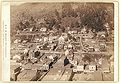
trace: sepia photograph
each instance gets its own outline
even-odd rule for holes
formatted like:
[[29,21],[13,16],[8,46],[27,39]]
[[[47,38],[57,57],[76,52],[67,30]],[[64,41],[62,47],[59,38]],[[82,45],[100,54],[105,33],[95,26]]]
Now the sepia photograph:
[[28,2],[26,3],[14,4],[10,4],[10,81],[114,81],[114,3],[94,2]]

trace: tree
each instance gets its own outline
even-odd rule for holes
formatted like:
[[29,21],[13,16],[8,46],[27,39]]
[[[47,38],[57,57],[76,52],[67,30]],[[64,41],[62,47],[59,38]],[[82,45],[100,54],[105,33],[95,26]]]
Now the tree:
[[62,10],[62,17],[70,16],[74,16],[74,9],[73,11],[71,3],[63,3]]
[[107,29],[104,27],[105,22],[109,22],[110,21],[105,18],[110,15],[109,14],[107,11],[107,7],[103,4],[104,5],[98,4],[90,4],[85,7],[84,8],[84,12],[82,9],[83,13],[82,12],[83,16],[82,14],[81,18],[82,25],[87,25],[89,29],[90,28],[95,29],[97,31],[102,31]]

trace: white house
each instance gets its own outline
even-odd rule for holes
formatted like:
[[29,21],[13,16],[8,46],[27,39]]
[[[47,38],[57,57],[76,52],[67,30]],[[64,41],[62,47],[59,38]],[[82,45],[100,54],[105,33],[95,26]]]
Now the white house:
[[58,40],[59,44],[64,44],[65,42],[65,38],[62,36],[60,36]]
[[68,48],[65,52],[65,56],[69,55],[69,51]]
[[84,63],[83,62],[79,62],[79,64],[75,66],[74,65],[73,72],[80,72],[84,71]]
[[50,39],[48,37],[44,37],[43,41],[44,39],[44,42],[46,42]]
[[78,65],[77,67],[77,71],[81,71],[79,72],[84,71],[84,65]]
[[53,61],[54,59],[52,55],[48,56],[49,59]]
[[47,28],[46,27],[43,27],[39,30],[43,32],[47,31]]
[[100,31],[98,32],[97,33],[97,37],[102,38],[106,37],[106,32],[104,31]]
[[73,47],[72,44],[68,44],[68,48],[72,49],[71,48]]
[[73,68],[73,72],[77,72],[77,66]]
[[93,62],[91,62],[89,66],[89,70],[92,71],[96,71],[97,68],[95,63]]
[[13,60],[17,60],[16,61],[21,59],[21,56],[19,55],[15,55],[14,57],[13,55]]
[[86,27],[85,27],[81,29],[81,33],[84,34],[88,33],[87,32],[87,31]]
[[48,70],[49,69],[49,65],[45,63],[43,66],[43,70]]
[[33,30],[33,28],[30,28],[29,31],[32,32]]
[[23,53],[26,54],[28,51],[28,49],[24,49]]
[[76,34],[78,32],[75,30],[73,31],[68,31],[69,34]]
[[22,41],[19,39],[17,39],[13,42],[16,43],[20,43]]

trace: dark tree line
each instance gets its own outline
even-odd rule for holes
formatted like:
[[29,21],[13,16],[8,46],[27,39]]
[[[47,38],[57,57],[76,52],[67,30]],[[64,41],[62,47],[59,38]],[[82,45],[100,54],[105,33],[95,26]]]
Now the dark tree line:
[[[106,22],[109,23],[109,24],[111,28],[113,27],[111,23],[112,20],[113,22],[112,16],[113,18],[113,16],[112,12],[108,11],[107,6],[106,6],[103,4],[91,4],[93,3],[80,4],[82,5],[74,4],[78,6],[75,10],[72,5],[74,3],[63,3],[62,6],[62,12],[58,12],[58,11],[56,8],[54,11],[47,13],[49,14],[44,15],[45,17],[44,19],[45,23],[43,25],[49,29],[52,30],[54,28],[58,29],[56,30],[62,29],[63,33],[64,31],[67,27],[74,28],[72,27],[80,28],[80,30],[83,26],[87,26],[87,28],[91,28],[96,30],[97,31],[101,31],[106,30],[106,26],[105,28],[104,25]],[[32,27],[36,28],[37,26],[36,27],[36,22],[35,18],[31,16],[30,21],[29,19],[29,23],[28,20],[24,25],[21,21],[19,24],[21,26],[21,29],[23,29],[27,27],[28,25],[28,27]],[[20,30],[20,27],[18,27],[19,28]]]
[[[87,2],[84,6],[84,4],[80,6],[77,6],[79,7],[75,10],[72,9],[72,5],[70,4],[64,4],[62,8],[63,8],[62,15],[63,18],[68,16],[69,17],[75,17],[73,18],[79,17],[79,18],[75,24],[78,25],[77,27],[79,27],[80,24],[82,26],[87,26],[89,28],[95,29],[97,31],[101,31],[106,30],[106,26],[105,28],[104,25],[106,22],[109,23],[111,29],[112,27],[110,22],[114,20],[112,19],[113,15],[113,12],[109,12],[109,10],[108,10],[106,5],[104,4],[92,4],[88,3],[87,5]],[[80,19],[81,23],[81,24],[78,22]],[[112,5],[111,8],[113,8]]]

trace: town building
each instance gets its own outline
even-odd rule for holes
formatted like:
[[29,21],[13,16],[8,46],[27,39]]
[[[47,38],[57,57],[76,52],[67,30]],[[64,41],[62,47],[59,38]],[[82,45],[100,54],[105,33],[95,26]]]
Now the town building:
[[90,62],[89,67],[89,69],[92,73],[93,72],[97,70],[97,66],[96,66],[95,62]]
[[64,44],[65,42],[65,38],[62,36],[60,36],[58,40],[59,44]]

